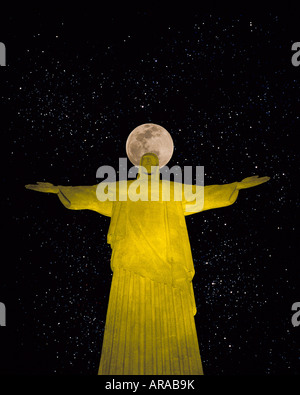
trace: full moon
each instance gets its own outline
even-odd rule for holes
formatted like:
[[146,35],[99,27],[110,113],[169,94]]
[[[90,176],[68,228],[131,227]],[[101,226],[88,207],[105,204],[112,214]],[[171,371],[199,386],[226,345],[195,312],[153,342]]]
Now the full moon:
[[146,153],[153,153],[157,155],[159,159],[159,166],[160,168],[164,166],[168,163],[171,158],[173,153],[174,147],[173,141],[168,131],[161,126],[156,124],[150,123],[140,125],[133,130],[129,135],[126,142],[126,152],[129,159],[134,166],[139,166],[141,157]]

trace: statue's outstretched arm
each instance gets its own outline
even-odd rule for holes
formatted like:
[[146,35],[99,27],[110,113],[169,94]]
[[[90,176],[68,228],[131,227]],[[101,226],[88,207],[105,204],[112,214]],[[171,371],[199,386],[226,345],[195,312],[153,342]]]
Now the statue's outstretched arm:
[[237,190],[244,189],[256,186],[266,182],[270,180],[270,177],[266,176],[264,177],[259,177],[258,175],[254,176],[248,177],[237,183]]
[[112,211],[112,201],[108,200],[104,202],[99,201],[96,193],[97,185],[87,186],[56,186],[50,183],[43,182],[39,182],[36,184],[29,184],[25,185],[25,188],[36,191],[40,192],[57,194],[61,202],[66,208],[74,210],[81,210],[86,209],[95,211],[103,215],[111,217]]
[[[194,211],[189,209],[189,204],[194,204],[190,200],[189,202],[185,201],[183,206],[185,215],[188,215],[207,210],[224,207],[231,205],[236,201],[240,190],[253,187],[259,185],[268,181],[271,177],[267,177],[251,176],[253,177],[248,177],[239,182],[235,182],[228,184],[214,185],[210,185],[204,186],[204,190],[198,187],[199,193],[198,200],[204,203],[199,205],[199,209]],[[194,193],[198,194],[196,191],[196,186],[192,186],[195,187]]]
[[26,190],[27,189],[34,190],[40,192],[49,193],[53,193],[57,194],[59,191],[59,190],[58,186],[56,186],[50,183],[44,182],[38,182],[35,184],[29,184],[25,185]]

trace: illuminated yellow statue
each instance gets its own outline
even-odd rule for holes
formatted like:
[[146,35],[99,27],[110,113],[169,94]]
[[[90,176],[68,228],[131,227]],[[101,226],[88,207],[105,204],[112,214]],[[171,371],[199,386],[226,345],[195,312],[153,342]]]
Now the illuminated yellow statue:
[[[201,375],[203,372],[194,318],[196,311],[192,282],[194,270],[185,216],[195,213],[187,209],[190,203],[183,197],[182,201],[175,201],[172,190],[179,185],[169,181],[171,201],[161,200],[161,188],[163,181],[159,180],[159,199],[155,201],[110,200],[100,201],[97,197],[97,186],[57,186],[47,183],[25,185],[28,189],[56,194],[65,207],[76,210],[89,209],[111,218],[108,234],[108,242],[112,247],[111,267],[113,274],[107,314],[99,371],[100,375]],[[202,211],[232,205],[236,200],[240,189],[252,187],[268,181],[270,177],[253,176],[241,181],[223,185],[204,186],[204,205],[197,211]],[[148,183],[153,166],[158,169],[158,157],[153,154],[144,154],[141,160],[141,166],[138,176],[141,182]],[[126,193],[132,182],[137,180],[128,180],[125,184],[121,181],[115,183],[116,188]]]

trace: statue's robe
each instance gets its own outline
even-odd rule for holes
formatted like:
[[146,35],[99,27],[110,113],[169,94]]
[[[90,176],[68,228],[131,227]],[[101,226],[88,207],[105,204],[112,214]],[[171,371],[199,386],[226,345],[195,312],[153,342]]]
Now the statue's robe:
[[[190,245],[184,216],[210,209],[227,206],[234,203],[238,195],[237,182],[229,184],[198,187],[199,198],[197,205],[183,194],[181,201],[174,201],[173,188],[183,188],[182,184],[165,181],[160,181],[160,192],[163,182],[171,187],[170,201],[163,201],[161,192],[158,201],[120,201],[119,196],[126,194],[131,181],[126,182],[122,181],[114,183],[114,189],[106,189],[108,199],[101,202],[97,197],[97,186],[59,186],[59,198],[67,208],[76,210],[89,209],[111,218],[108,234],[108,242],[112,247],[111,266],[113,273],[99,371],[100,375],[199,375],[203,373],[194,318],[196,311],[192,282],[194,270]],[[196,186],[192,186],[192,192],[196,193]],[[109,200],[116,197],[116,201]]]

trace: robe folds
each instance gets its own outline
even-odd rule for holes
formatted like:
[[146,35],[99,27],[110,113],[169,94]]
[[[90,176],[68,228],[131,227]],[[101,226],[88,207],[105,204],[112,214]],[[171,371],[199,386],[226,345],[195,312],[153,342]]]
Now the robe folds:
[[[190,193],[199,194],[197,200],[183,192],[181,200],[175,200],[175,189],[183,188],[183,184],[160,181],[158,185],[159,192],[157,201],[132,200],[124,198],[132,181],[120,181],[113,184],[113,188],[107,188],[106,192],[107,200],[101,202],[97,193],[97,185],[89,186],[59,186],[59,198],[66,208],[77,210],[89,209],[111,218],[107,239],[112,248],[111,267],[113,273],[99,369],[99,374],[106,375],[154,374],[159,375],[199,375],[203,372],[194,318],[196,310],[192,281],[195,272],[186,224],[185,216],[210,209],[232,205],[238,197],[237,182],[222,185],[192,186]],[[165,182],[171,191],[169,202],[162,198],[161,189]]]

